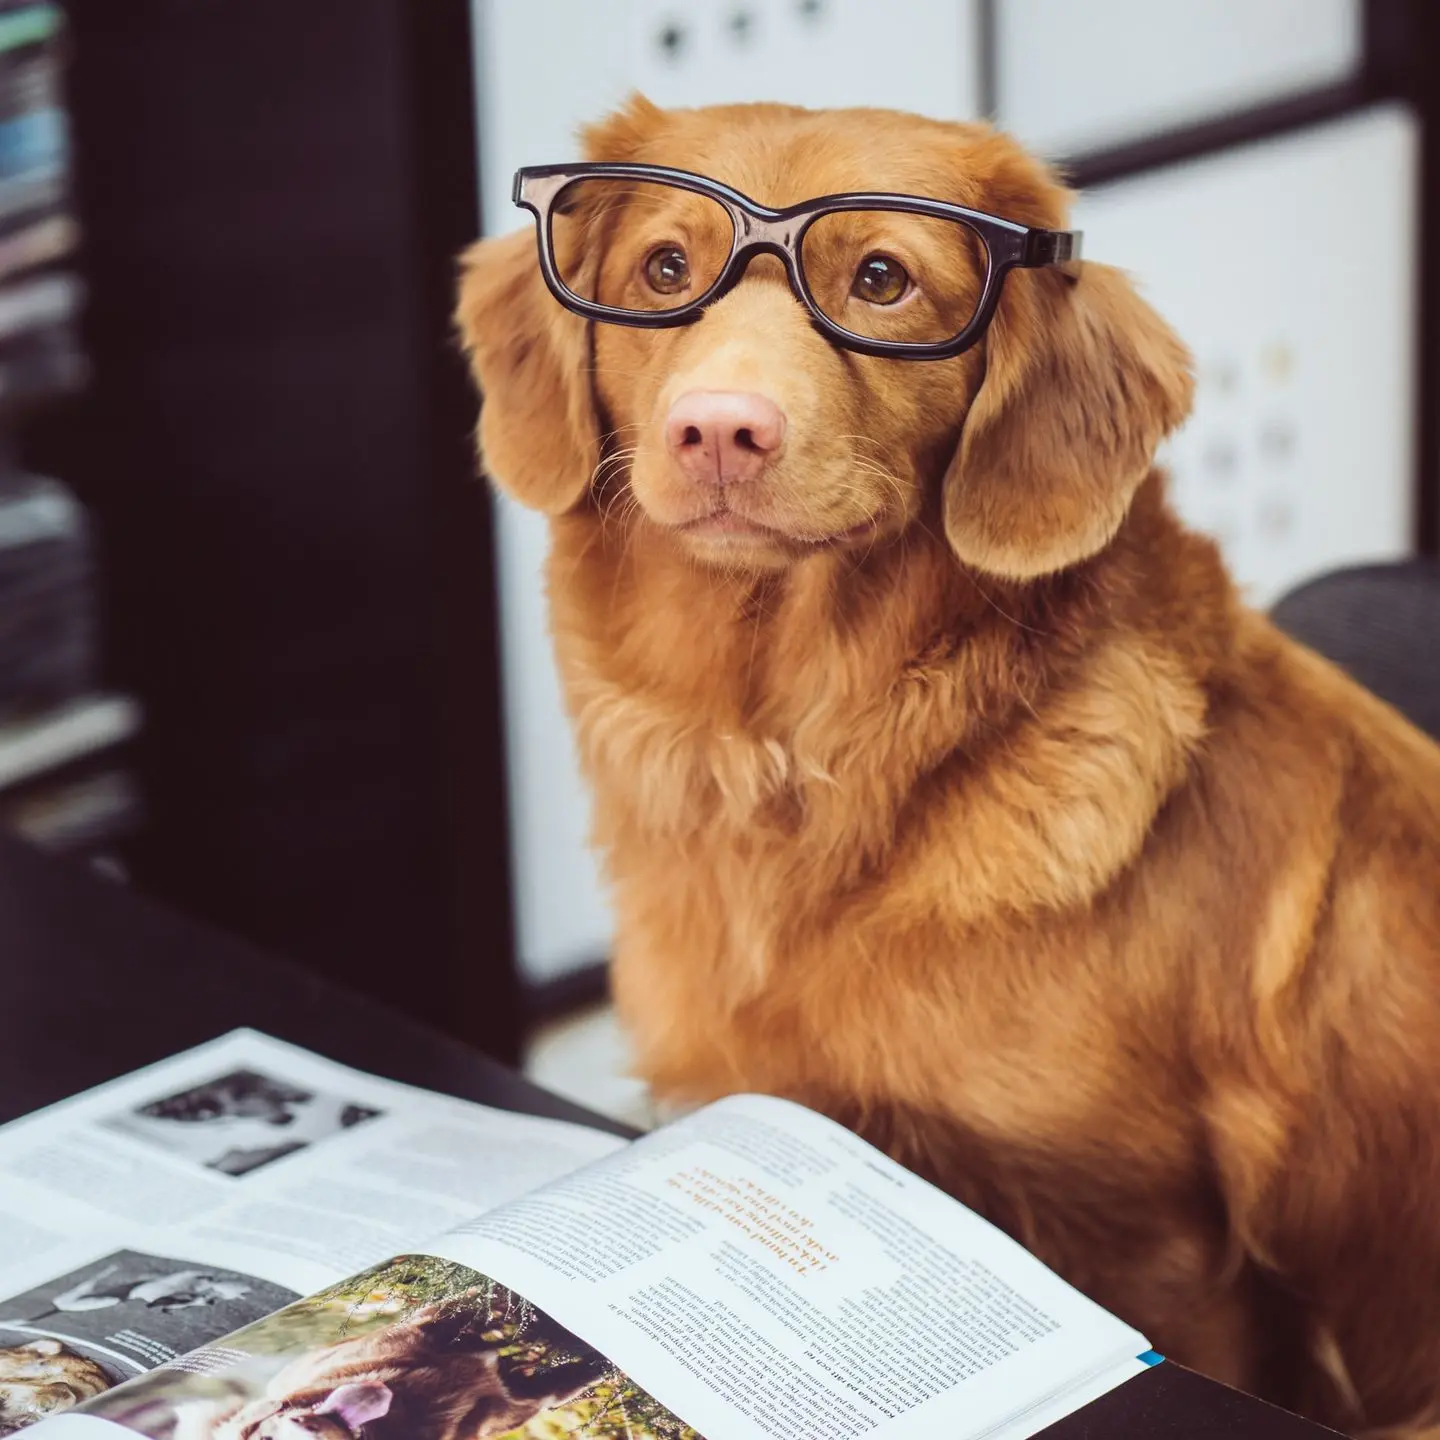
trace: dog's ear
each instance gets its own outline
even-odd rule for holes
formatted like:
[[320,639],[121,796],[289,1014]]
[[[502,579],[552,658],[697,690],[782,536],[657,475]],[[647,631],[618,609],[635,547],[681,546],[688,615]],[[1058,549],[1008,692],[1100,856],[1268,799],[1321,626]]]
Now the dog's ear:
[[1158,443],[1188,415],[1193,391],[1190,354],[1118,270],[1086,263],[1072,275],[1056,269],[1012,270],[986,340],[986,370],[943,485],[943,515],[948,541],[964,564],[1000,577],[1023,580],[1059,571],[1096,553],[1114,538],[1136,490],[1149,471]]
[[334,1415],[339,1417],[352,1433],[358,1435],[365,1426],[386,1416],[392,1408],[394,1397],[391,1388],[382,1381],[373,1378],[337,1387],[315,1412],[318,1415]]
[[540,274],[535,233],[532,228],[477,243],[463,256],[456,321],[483,399],[478,435],[481,466],[506,492],[528,507],[553,515],[569,511],[584,497],[599,459],[598,427],[591,389],[588,326],[553,299]]
[[[533,228],[474,244],[462,259],[455,321],[482,397],[479,438],[481,468],[506,492],[528,507],[556,517],[583,501],[600,458],[600,438],[590,374],[590,327],[553,297],[540,274],[540,260]],[[637,93],[613,114],[582,132],[583,151],[590,160],[629,160],[662,123],[665,112]],[[565,271],[582,294],[594,284],[600,247],[587,242],[585,215],[567,216],[556,246],[580,246]]]
[[[559,515],[575,507],[585,497],[599,460],[600,440],[593,394],[590,326],[553,299],[541,276],[534,230],[529,229],[475,244],[462,259],[456,322],[483,400],[478,436],[481,467],[508,493],[528,507]],[[582,131],[582,146],[589,160],[632,159],[664,120],[664,112],[636,93],[615,113]],[[568,216],[556,246],[582,246],[575,285],[583,293],[593,284],[599,246],[587,245],[583,215]]]

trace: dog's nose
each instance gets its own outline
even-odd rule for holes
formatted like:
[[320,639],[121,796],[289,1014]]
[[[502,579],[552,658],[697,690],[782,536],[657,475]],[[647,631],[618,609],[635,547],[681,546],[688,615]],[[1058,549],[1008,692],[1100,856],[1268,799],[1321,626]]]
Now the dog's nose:
[[755,392],[693,391],[680,396],[671,406],[665,427],[666,446],[682,470],[695,482],[709,486],[748,483],[758,478],[783,441],[787,425],[785,413],[768,397]]

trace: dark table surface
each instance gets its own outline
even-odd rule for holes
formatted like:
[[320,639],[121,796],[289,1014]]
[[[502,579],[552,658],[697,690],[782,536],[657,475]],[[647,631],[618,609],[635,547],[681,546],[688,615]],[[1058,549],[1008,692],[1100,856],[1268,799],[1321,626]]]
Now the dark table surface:
[[[8,997],[0,1066],[0,1121],[6,1121],[241,1026],[250,1026],[342,1062],[389,1078],[514,1110],[574,1120],[626,1135],[626,1129],[559,1099],[460,1043],[307,973],[147,904],[127,891],[0,838],[0,983]],[[1170,1440],[1320,1440],[1324,1431],[1165,1362],[1044,1432],[1046,1440],[1114,1440],[1152,1436]],[[424,955],[396,956],[424,984]]]
[[[285,962],[148,904],[131,891],[49,859],[0,835],[0,973],[7,1024],[0,1054],[0,1123],[245,1025],[371,1073],[494,1105],[588,1123],[624,1134],[632,1133],[537,1088],[463,1044]],[[425,956],[397,955],[394,962],[425,984]]]

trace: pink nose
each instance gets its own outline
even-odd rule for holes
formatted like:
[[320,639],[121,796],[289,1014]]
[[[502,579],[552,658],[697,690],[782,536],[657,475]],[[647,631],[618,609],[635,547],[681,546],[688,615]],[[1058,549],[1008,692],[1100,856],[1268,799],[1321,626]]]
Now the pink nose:
[[755,392],[693,391],[680,396],[671,407],[665,426],[666,446],[682,470],[696,483],[711,486],[748,483],[758,478],[783,441],[787,425],[785,413],[770,399]]

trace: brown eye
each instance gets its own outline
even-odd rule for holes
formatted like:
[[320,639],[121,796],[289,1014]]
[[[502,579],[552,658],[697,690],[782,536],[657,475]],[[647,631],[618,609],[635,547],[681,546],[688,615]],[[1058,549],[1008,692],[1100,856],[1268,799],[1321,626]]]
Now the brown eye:
[[677,293],[687,288],[690,282],[690,270],[685,251],[676,245],[665,245],[652,250],[644,262],[643,270],[647,283],[657,293],[669,295]]
[[871,254],[861,261],[852,283],[851,295],[874,305],[893,305],[908,293],[911,283],[909,274],[897,259],[883,254]]

